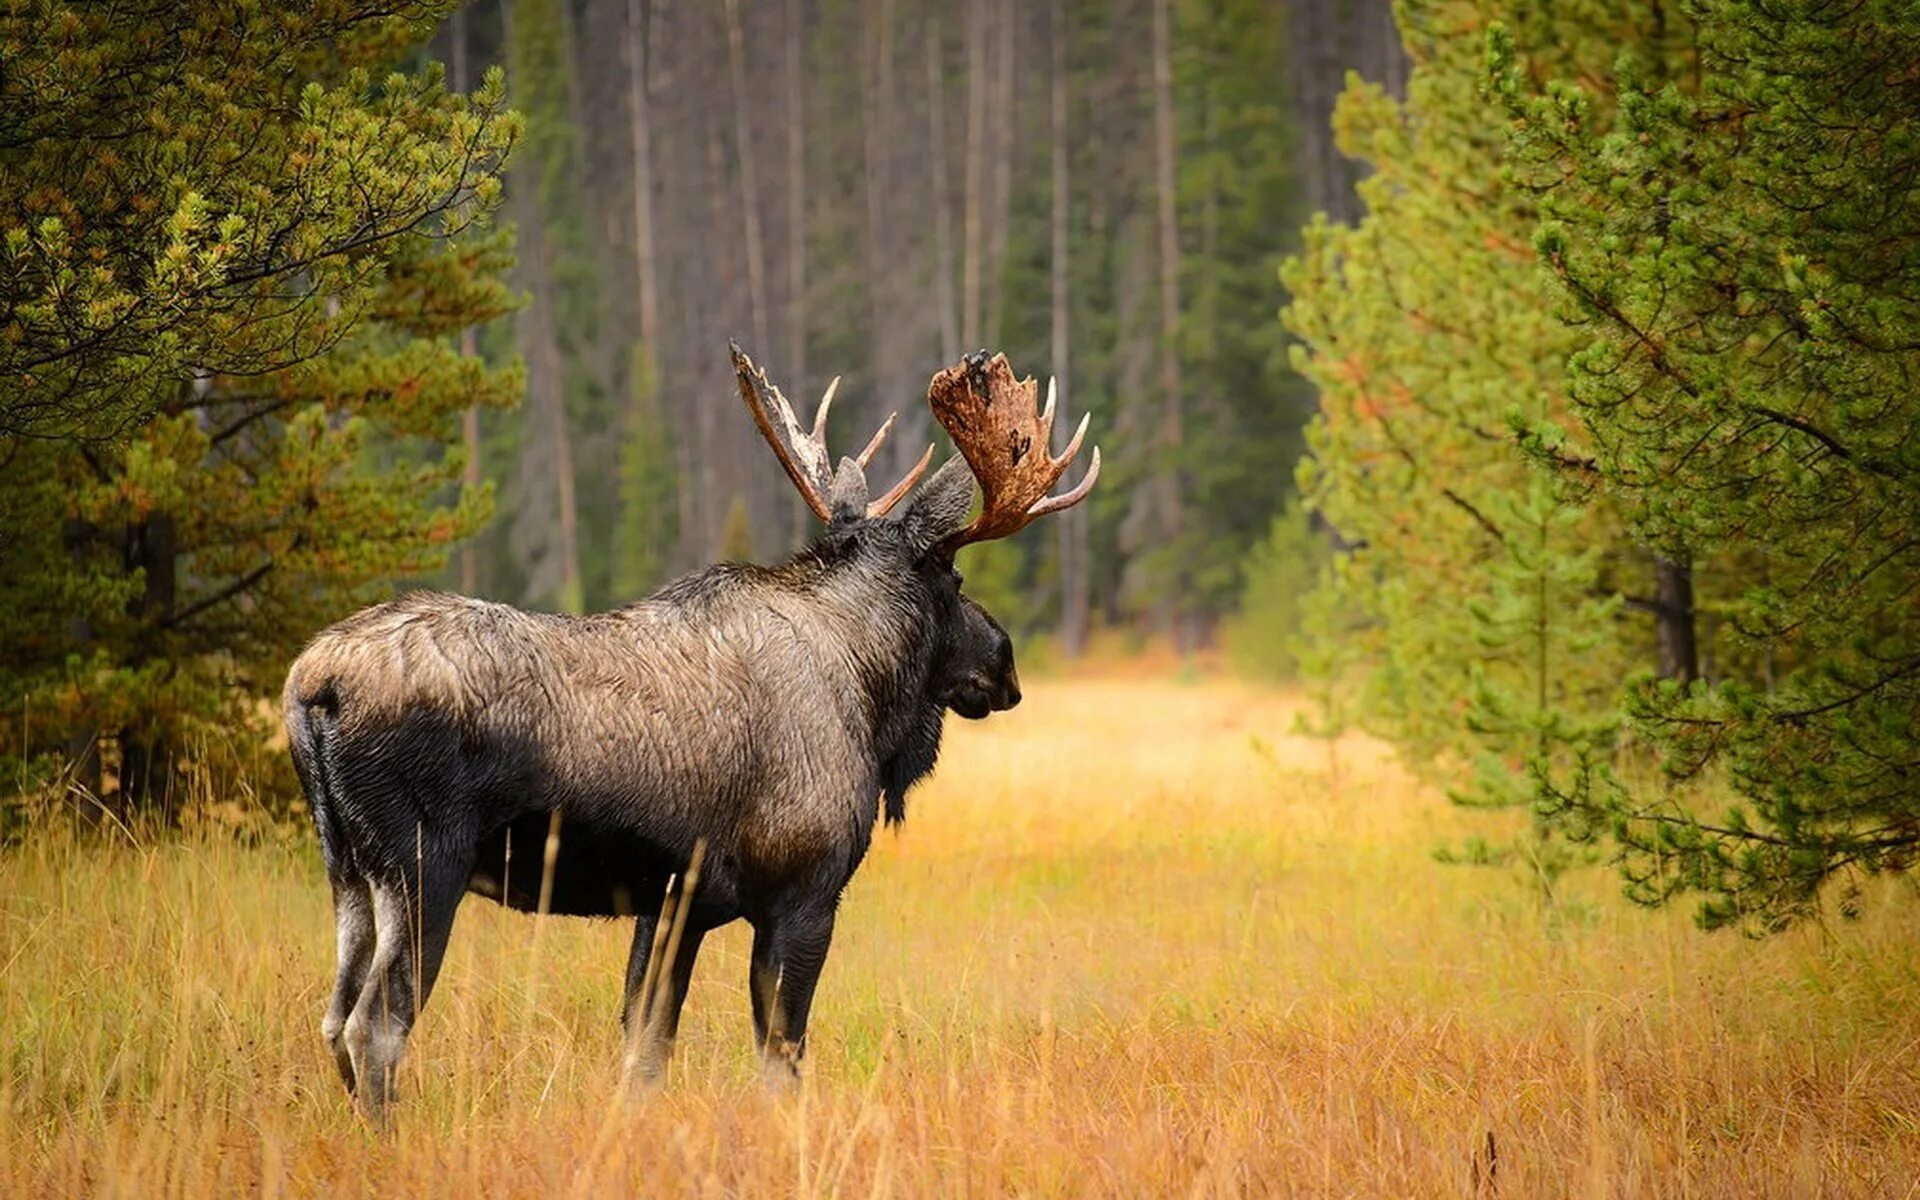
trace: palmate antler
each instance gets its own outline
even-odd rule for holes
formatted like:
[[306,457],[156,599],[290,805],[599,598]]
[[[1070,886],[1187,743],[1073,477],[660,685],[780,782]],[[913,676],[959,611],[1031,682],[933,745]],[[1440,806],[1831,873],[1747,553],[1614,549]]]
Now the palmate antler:
[[[811,431],[803,433],[791,407],[780,391],[735,343],[729,343],[741,395],[759,429],[809,508],[824,522],[833,519],[828,499],[834,467],[825,442],[827,419],[839,380],[837,376],[828,386],[817,409]],[[867,516],[876,517],[891,511],[913,488],[930,463],[934,447],[930,445],[918,462],[889,490],[867,505]],[[855,459],[863,470],[884,442],[898,414],[890,415]]]
[[1042,516],[1070,508],[1085,498],[1099,477],[1101,451],[1095,446],[1085,478],[1069,491],[1054,497],[1048,494],[1080,450],[1090,415],[1084,417],[1065,450],[1056,457],[1049,453],[1055,406],[1051,381],[1044,410],[1036,417],[1037,384],[1032,378],[1017,380],[1003,353],[988,357],[983,350],[936,374],[929,384],[928,401],[935,417],[969,465],[984,495],[984,508],[973,521],[942,544],[949,554],[965,544],[1007,537]]

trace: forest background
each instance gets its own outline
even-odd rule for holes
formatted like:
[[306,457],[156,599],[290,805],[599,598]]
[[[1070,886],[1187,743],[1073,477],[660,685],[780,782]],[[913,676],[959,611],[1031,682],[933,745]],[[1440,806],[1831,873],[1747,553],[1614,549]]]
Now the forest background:
[[1325,729],[1361,724],[1463,803],[1528,809],[1530,835],[1457,847],[1457,858],[1522,865],[1548,895],[1568,865],[1611,856],[1641,901],[1699,892],[1706,922],[1775,929],[1876,870],[1906,868],[1920,843],[1915,401],[1920,25],[1897,3],[1245,3],[1228,0],[697,3],[239,4],[231,21],[189,6],[72,7],[36,0],[2,16],[0,374],[8,380],[0,488],[0,736],[19,830],[38,796],[114,821],[170,809],[190,779],[246,781],[270,812],[287,792],[262,706],[299,641],[355,604],[412,581],[568,612],[613,606],[713,558],[777,559],[808,526],[732,403],[723,341],[736,335],[800,398],[840,375],[843,421],[902,415],[890,452],[916,455],[929,426],[919,400],[931,370],[982,344],[1057,382],[1070,419],[1092,411],[1111,475],[1052,535],[974,550],[968,586],[1018,633],[1075,657],[1097,626],[1165,640],[1317,687]]

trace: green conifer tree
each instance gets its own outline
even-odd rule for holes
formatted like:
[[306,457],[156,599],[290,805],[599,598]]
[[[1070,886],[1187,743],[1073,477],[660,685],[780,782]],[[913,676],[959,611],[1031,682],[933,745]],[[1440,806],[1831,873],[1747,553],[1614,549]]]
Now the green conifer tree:
[[[213,28],[168,6],[92,9],[29,28],[11,16],[5,33],[29,64],[60,55],[82,27],[97,68],[24,102],[36,139],[0,149],[9,205],[20,170],[100,156],[98,120],[64,123],[69,111],[136,120],[110,154],[142,169],[169,163],[165,186],[144,199],[82,169],[48,187],[72,186],[71,232],[0,215],[7,253],[31,263],[80,254],[96,262],[126,321],[161,312],[175,322],[156,350],[53,315],[69,399],[33,418],[42,433],[64,426],[50,415],[148,414],[136,431],[114,440],[10,438],[0,473],[0,727],[9,752],[77,764],[83,789],[97,793],[110,775],[130,808],[165,801],[189,771],[217,771],[260,748],[270,716],[261,704],[300,641],[392,580],[429,572],[488,515],[489,494],[459,488],[458,414],[469,405],[506,406],[519,396],[519,372],[459,355],[452,333],[507,310],[508,240],[485,225],[503,158],[518,132],[496,71],[471,98],[446,93],[438,66],[369,85],[366,70],[432,33],[433,7],[382,20],[259,5],[253,19]],[[166,67],[185,74],[156,98],[109,65],[139,60],[168,35],[183,40]],[[151,250],[164,262],[208,261],[202,287],[137,267]],[[213,229],[200,249],[171,250],[137,222],[149,201],[168,209],[164,237],[185,244]],[[131,225],[77,219],[81,203],[124,206]],[[190,99],[171,109],[169,95],[196,96],[211,87],[221,96],[213,126]]]
[[311,6],[248,0],[216,7],[158,2],[108,5],[25,0],[0,10],[0,433],[105,439],[156,412],[171,397],[170,386],[200,373],[254,376],[313,357],[344,340],[365,313],[359,301],[376,293],[390,245],[496,187],[495,159],[508,130],[484,110],[455,109],[418,81],[369,92],[368,73],[388,66],[453,4]]
[[[1703,922],[1773,928],[1810,911],[1835,875],[1909,866],[1920,849],[1920,722],[1920,439],[1920,306],[1920,209],[1911,196],[1920,161],[1920,28],[1909,5],[1883,0],[1844,6],[1798,1],[1771,5],[1695,0],[1681,10],[1699,34],[1694,69],[1671,73],[1645,52],[1621,58],[1617,107],[1561,65],[1543,66],[1502,30],[1491,39],[1495,81],[1516,118],[1514,152],[1525,182],[1546,197],[1536,245],[1559,286],[1579,341],[1569,367],[1573,407],[1591,433],[1586,450],[1643,541],[1670,554],[1721,548],[1740,573],[1722,608],[1727,650],[1716,657],[1717,680],[1690,686],[1645,679],[1629,695],[1634,727],[1664,754],[1670,787],[1613,787],[1562,798],[1559,815],[1580,825],[1609,824],[1625,844],[1636,896],[1655,903],[1683,890],[1705,894]],[[1723,818],[1710,798],[1723,780],[1740,802]]]
[[614,581],[615,592],[629,599],[639,597],[666,579],[672,548],[678,536],[675,471],[671,433],[661,406],[652,356],[646,347],[636,342],[630,349],[629,387],[632,393],[632,414],[621,466],[620,525]]
[[[1399,14],[1414,64],[1404,103],[1355,80],[1337,106],[1340,147],[1374,168],[1360,189],[1367,215],[1353,228],[1316,219],[1283,276],[1292,297],[1283,319],[1301,340],[1294,361],[1321,389],[1299,480],[1305,501],[1347,545],[1320,585],[1333,591],[1309,607],[1336,626],[1320,633],[1346,652],[1309,659],[1359,690],[1340,702],[1401,748],[1406,761],[1467,804],[1531,806],[1540,787],[1577,792],[1614,753],[1619,680],[1651,655],[1648,632],[1625,612],[1619,598],[1647,566],[1605,495],[1580,478],[1552,479],[1538,460],[1578,461],[1586,454],[1581,427],[1569,410],[1563,362],[1578,338],[1554,319],[1551,282],[1542,277],[1527,239],[1538,218],[1534,197],[1504,180],[1500,121],[1481,95],[1484,5],[1437,0],[1402,5]],[[1544,57],[1570,72],[1611,55],[1641,12],[1637,5],[1519,5],[1503,6]],[[1523,847],[1546,885],[1568,857],[1534,840]]]

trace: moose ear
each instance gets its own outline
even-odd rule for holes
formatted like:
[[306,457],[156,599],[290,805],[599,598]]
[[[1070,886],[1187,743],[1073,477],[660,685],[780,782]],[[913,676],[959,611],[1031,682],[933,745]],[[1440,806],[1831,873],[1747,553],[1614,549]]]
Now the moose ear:
[[854,458],[843,457],[830,483],[828,501],[831,522],[836,523],[864,518],[868,508],[868,486],[862,467]]
[[901,519],[908,539],[916,554],[923,553],[964,526],[972,506],[974,494],[974,477],[965,460],[955,454],[917,491]]

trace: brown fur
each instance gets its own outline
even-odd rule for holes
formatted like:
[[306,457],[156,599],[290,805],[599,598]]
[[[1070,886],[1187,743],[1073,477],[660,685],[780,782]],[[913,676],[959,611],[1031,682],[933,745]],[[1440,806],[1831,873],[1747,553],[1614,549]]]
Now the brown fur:
[[[600,916],[632,912],[635,898],[656,898],[702,845],[706,857],[680,956],[665,974],[680,993],[703,931],[743,916],[756,926],[755,981],[756,1036],[774,1064],[794,1060],[840,893],[867,850],[883,792],[889,820],[903,816],[905,792],[934,765],[943,709],[977,717],[1018,702],[1010,644],[993,620],[963,596],[949,560],[928,550],[963,519],[971,485],[962,466],[936,474],[903,518],[838,520],[817,545],[779,568],[724,565],[694,574],[629,607],[586,617],[554,616],[441,593],[415,593],[360,612],[320,633],[292,665],[282,699],[295,761],[312,804],[337,902],[341,969],[324,1029],[347,1083],[379,1112],[414,1012],[426,1000],[461,893],[471,889],[513,905]],[[627,985],[631,1010],[659,914],[641,903]],[[658,1065],[678,1012],[678,995],[645,1023],[653,1046],[640,1060]],[[536,878],[550,828],[562,834],[552,876]],[[846,486],[864,494],[856,467]]]

